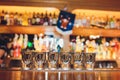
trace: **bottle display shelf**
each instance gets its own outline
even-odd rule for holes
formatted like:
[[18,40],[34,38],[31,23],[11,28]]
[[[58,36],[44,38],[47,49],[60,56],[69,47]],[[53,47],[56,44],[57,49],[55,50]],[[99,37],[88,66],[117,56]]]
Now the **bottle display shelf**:
[[[12,33],[25,34],[38,34],[48,32],[53,32],[58,33],[55,28],[57,26],[0,26],[0,33],[10,33],[8,34]],[[96,28],[92,28],[78,27],[79,28],[75,27],[74,26],[72,35],[79,35],[84,36],[97,35],[105,37],[120,37],[120,30],[118,29],[110,29]]]

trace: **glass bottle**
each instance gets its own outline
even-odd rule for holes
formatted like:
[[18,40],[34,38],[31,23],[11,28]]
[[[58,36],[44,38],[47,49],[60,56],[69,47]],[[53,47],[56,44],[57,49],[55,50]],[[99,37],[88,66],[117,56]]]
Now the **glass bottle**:
[[22,23],[23,26],[27,26],[28,24],[28,14],[29,13],[25,12],[22,17],[23,20]]
[[54,12],[53,16],[52,25],[55,26],[57,25],[57,16]]
[[120,29],[120,19],[116,19],[115,27],[118,29]]
[[40,23],[40,14],[38,12],[36,15],[36,25],[39,25]]
[[32,25],[36,25],[36,16],[35,12],[33,12],[32,21]]
[[10,14],[10,25],[14,25],[14,13],[12,11]]
[[10,25],[10,17],[8,12],[5,12],[4,20],[6,24],[6,25]]
[[44,14],[42,12],[40,15],[40,25],[43,25],[44,21]]
[[83,28],[84,27],[88,26],[87,25],[87,21],[86,14],[84,12],[81,20]]
[[23,14],[21,12],[18,16],[18,23],[16,24],[21,25],[22,25],[23,19],[22,18]]
[[48,13],[46,11],[44,18],[44,24],[42,25],[48,26],[49,24],[49,20]]
[[53,18],[52,19],[52,14],[50,12],[49,17],[49,25],[52,26]]
[[28,18],[28,25],[32,25],[32,13],[30,12],[27,14],[29,15]]
[[14,25],[18,25],[18,14],[17,11],[14,15]]
[[115,28],[115,21],[114,16],[111,16],[109,22],[109,27],[111,28]]
[[2,9],[1,16],[1,23],[2,25],[6,25],[6,23],[4,19],[5,13],[4,9],[3,11]]
[[27,47],[28,39],[28,35],[26,34],[25,33],[23,41],[23,45],[22,49],[26,49]]

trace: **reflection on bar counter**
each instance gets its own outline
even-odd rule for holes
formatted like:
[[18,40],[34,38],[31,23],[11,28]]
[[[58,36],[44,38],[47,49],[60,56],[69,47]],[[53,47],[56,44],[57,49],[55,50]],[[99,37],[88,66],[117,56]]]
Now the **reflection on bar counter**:
[[[117,68],[118,66],[116,60],[120,58],[119,54],[120,48],[120,43],[119,38],[108,38],[97,36],[84,37],[82,36],[70,36],[70,43],[68,46],[70,51],[66,52],[63,48],[65,46],[64,43],[64,39],[63,41],[62,37],[54,37],[54,35],[38,34],[31,35],[25,34],[13,34],[12,37],[7,35],[1,34],[3,35],[9,38],[7,39],[11,41],[6,45],[10,45],[12,46],[7,46],[9,53],[8,51],[9,60],[10,58],[9,65],[7,62],[6,67],[8,68],[19,67],[26,70],[33,69],[41,70],[42,69],[49,69],[53,70],[57,69],[70,70],[70,69],[83,70],[83,69],[92,70],[95,68]],[[17,64],[14,64],[15,63]]]

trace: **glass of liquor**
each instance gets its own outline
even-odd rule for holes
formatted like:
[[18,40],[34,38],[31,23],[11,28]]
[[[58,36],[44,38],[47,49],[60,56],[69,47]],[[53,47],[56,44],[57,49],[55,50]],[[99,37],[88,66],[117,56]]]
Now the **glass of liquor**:
[[44,68],[45,58],[45,53],[43,52],[35,52],[35,54],[34,59],[37,66],[37,70],[40,70]]
[[60,59],[61,63],[60,61],[61,65],[61,68],[64,70],[69,70],[71,67],[71,63],[72,57],[70,53],[71,52],[62,52],[60,55]]
[[74,69],[78,70],[82,70],[84,67],[83,62],[84,64],[84,53],[77,52],[73,54],[75,55],[73,56],[74,60],[74,66],[73,64]]
[[85,63],[85,68],[88,70],[93,70],[94,69],[95,59],[96,53],[85,53],[85,60],[84,65]]
[[50,69],[52,69],[53,70],[58,68],[58,53],[56,52],[49,52],[48,63],[49,70]]
[[24,70],[29,70],[31,68],[29,67],[32,60],[32,55],[31,51],[23,51],[22,54],[22,60],[24,64],[23,67]]

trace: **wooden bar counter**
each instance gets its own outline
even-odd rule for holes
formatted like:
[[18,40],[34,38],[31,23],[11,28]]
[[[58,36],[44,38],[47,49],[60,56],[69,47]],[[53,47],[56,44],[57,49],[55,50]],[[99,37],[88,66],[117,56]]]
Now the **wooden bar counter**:
[[120,69],[102,69],[86,70],[5,70],[1,69],[0,72],[0,80],[120,80]]

